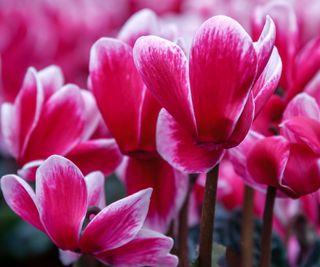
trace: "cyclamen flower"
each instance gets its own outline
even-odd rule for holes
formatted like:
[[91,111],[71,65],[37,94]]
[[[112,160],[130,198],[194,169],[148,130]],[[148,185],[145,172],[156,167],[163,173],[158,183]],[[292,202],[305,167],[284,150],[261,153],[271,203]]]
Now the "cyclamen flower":
[[157,125],[157,148],[162,157],[179,170],[191,173],[207,172],[219,162],[224,153],[225,149],[236,146],[244,139],[251,126],[253,119],[260,111],[264,104],[274,92],[281,74],[281,62],[276,49],[273,45],[275,37],[275,28],[272,21],[268,16],[264,28],[258,41],[254,43],[251,38],[237,22],[230,18],[223,16],[216,16],[204,22],[195,35],[190,53],[189,66],[187,57],[179,46],[171,42],[156,36],[150,36],[140,37],[135,44],[133,52],[135,63],[147,87],[163,108],[160,113]]
[[110,174],[118,165],[122,158],[118,148],[113,139],[108,139],[102,138],[91,140],[90,139],[98,125],[100,117],[95,101],[91,93],[85,90],[81,90],[76,86],[70,84],[63,86],[63,77],[59,68],[52,66],[37,72],[31,67],[26,74],[23,85],[14,103],[4,103],[1,108],[1,126],[5,145],[9,152],[17,161],[22,168],[19,172],[20,175],[29,180],[34,180],[35,171],[42,161],[53,154],[58,154],[63,155],[77,163],[85,174],[95,170],[99,170],[103,171],[105,175]]
[[[169,254],[173,244],[172,239],[158,233],[142,228],[148,211],[151,189],[146,189],[111,204],[104,208],[104,178],[102,173],[98,172],[91,173],[85,177],[77,167],[70,161],[60,156],[54,155],[43,162],[36,172],[36,188],[35,192],[24,180],[15,175],[7,175],[1,178],[1,188],[6,201],[13,211],[25,220],[43,232],[62,250],[62,257],[66,263],[71,254],[75,259],[82,254],[88,254],[93,256],[103,263],[114,266],[177,266],[177,258]],[[104,209],[97,213],[92,213],[92,207]]]
[[160,106],[145,86],[133,62],[131,46],[139,36],[151,33],[155,34],[170,33],[169,31],[161,31],[160,25],[154,13],[149,10],[143,10],[129,19],[120,32],[118,38],[101,38],[92,47],[90,59],[90,75],[89,79],[90,87],[96,99],[99,109],[106,124],[119,146],[122,153],[129,157],[123,164],[120,176],[124,181],[129,194],[136,192],[147,187],[153,187],[153,192],[149,212],[146,222],[146,226],[161,232],[166,232],[181,206],[187,189],[187,176],[172,168],[167,162],[162,159],[156,150],[156,124]]

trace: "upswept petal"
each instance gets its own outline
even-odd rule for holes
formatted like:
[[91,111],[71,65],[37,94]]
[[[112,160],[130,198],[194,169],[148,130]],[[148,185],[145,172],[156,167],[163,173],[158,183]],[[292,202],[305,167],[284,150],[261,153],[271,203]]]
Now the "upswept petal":
[[31,161],[24,165],[23,166],[22,168],[17,171],[18,175],[22,177],[24,179],[31,182],[34,182],[36,178],[36,171],[39,166],[45,161],[43,160],[34,160],[36,161]]
[[148,215],[145,223],[145,227],[164,233],[166,233],[171,222],[177,214],[181,206],[187,191],[188,183],[188,176],[176,171],[166,162],[158,156],[153,158],[144,159],[134,158],[129,158],[125,173],[125,183],[127,188],[127,192],[129,195],[138,191],[149,187],[153,189]]
[[70,161],[60,156],[52,155],[38,168],[36,176],[36,194],[39,210],[41,220],[47,233],[55,244],[60,248],[64,250],[73,250],[78,248],[79,237],[82,225],[87,209],[87,190],[84,178],[80,170]]
[[282,179],[290,153],[288,141],[284,137],[280,136],[273,136],[271,137],[267,137],[263,139],[256,142],[249,152],[247,158],[247,167],[250,174],[254,180],[258,183],[265,184],[269,186],[278,187],[281,179]]
[[141,229],[144,223],[148,210],[152,189],[149,188],[115,202],[105,208],[93,218],[85,229],[80,240],[80,246],[81,250],[87,253],[98,253],[117,248],[131,241]]
[[160,112],[157,125],[157,148],[160,155],[171,165],[182,172],[191,173],[198,173],[207,172],[215,166],[221,159],[224,153],[224,150],[221,145],[209,144],[199,144],[195,138],[187,131],[163,108]]
[[138,39],[133,49],[134,61],[147,87],[162,106],[185,128],[194,133],[195,131],[195,126],[188,77],[188,68],[186,56],[180,47],[174,43],[156,36],[145,36]]
[[93,93],[96,99],[100,111],[104,120],[112,135],[117,141],[122,152],[126,153],[136,149],[139,135],[139,128],[140,112],[142,100],[142,96],[145,90],[144,85],[134,65],[132,55],[132,47],[119,40],[108,38],[101,38],[95,43],[91,49],[90,60],[90,79]]
[[263,71],[265,67],[268,62],[273,50],[276,36],[276,30],[275,25],[273,21],[269,15],[267,15],[266,18],[265,24],[258,40],[254,44],[255,49],[257,54],[258,67],[257,74],[257,79]]
[[3,140],[4,143],[8,152],[15,158],[17,158],[19,154],[20,150],[19,145],[19,133],[17,129],[18,124],[18,120],[15,107],[13,104],[9,103],[3,103],[1,106],[1,128]]
[[224,146],[225,148],[229,148],[234,147],[238,145],[243,141],[250,129],[254,118],[255,110],[255,105],[252,93],[250,93],[248,100],[240,117],[231,135]]
[[105,207],[106,203],[105,198],[105,191],[104,189],[105,179],[104,175],[100,172],[98,171],[97,171],[89,173],[86,177],[85,175],[85,180],[87,188],[88,198],[88,207],[97,207],[101,209]]
[[312,193],[316,191],[320,188],[320,161],[318,155],[313,152],[309,147],[303,144],[290,144],[290,155],[284,175],[283,179],[281,182],[282,185],[288,187],[293,191],[290,197],[298,197]]
[[281,76],[282,68],[282,63],[278,51],[276,47],[274,47],[271,55],[268,62],[263,71],[258,79],[255,83],[252,90],[254,96],[255,108],[255,117],[257,117],[259,113],[264,106],[270,98],[274,93],[278,85]]
[[223,143],[231,135],[248,99],[250,91],[256,76],[257,68],[257,56],[251,38],[245,31],[238,22],[228,17],[222,16],[215,16],[203,23],[198,30],[194,38],[190,55],[190,80],[193,104],[197,127],[198,139],[203,142]]
[[[300,116],[298,117],[294,117],[286,121],[281,125],[284,129],[283,133],[293,141],[299,140],[299,141],[304,143],[308,146],[316,153],[320,155],[320,122],[312,118]],[[294,138],[290,137],[293,136]]]
[[79,144],[71,150],[72,151],[65,156],[76,164],[80,168],[84,175],[85,175],[93,171],[98,170],[104,173],[104,175],[110,175],[116,168],[120,164],[122,159],[122,155],[119,150],[118,146],[113,139],[97,139],[93,140],[90,140]]
[[31,135],[24,154],[23,157],[23,163],[39,159],[44,159],[53,154],[58,154],[63,155],[69,152],[80,140],[84,125],[84,113],[83,115],[84,105],[80,90],[76,85],[66,85],[51,96],[44,106],[39,120]]
[[315,99],[311,96],[305,93],[300,93],[291,100],[284,111],[282,120],[285,121],[293,118],[294,117],[303,116],[311,118],[319,121],[320,119],[320,110],[318,105]]
[[45,68],[38,72],[38,76],[43,88],[44,92],[44,101],[48,100],[51,96],[53,94],[63,86],[64,82],[64,77],[61,68],[55,65],[51,65],[51,66]]
[[98,259],[106,264],[111,265],[115,267],[126,267],[149,266],[163,266],[170,267],[177,266],[178,262],[178,258],[175,256],[169,254],[171,249],[173,245],[173,240],[168,237],[153,231],[145,229],[142,229],[133,240],[126,244],[118,248],[111,250],[106,251],[102,253],[95,255]]
[[149,35],[153,34],[158,35],[159,31],[159,27],[156,14],[152,10],[148,9],[143,9],[131,16],[127,21],[122,27],[118,35],[118,39],[119,39],[133,47],[136,40],[140,37],[145,35]]
[[14,103],[15,107],[16,116],[17,116],[16,120],[17,123],[15,131],[17,131],[19,136],[17,143],[19,148],[18,151],[18,161],[20,161],[23,156],[25,150],[31,135],[33,131],[37,124],[41,114],[44,97],[43,89],[36,72],[34,68],[29,68],[24,79],[22,87]]
[[39,216],[35,194],[31,187],[21,178],[15,175],[6,175],[1,178],[1,187],[4,198],[6,202],[12,210],[24,220],[40,230],[45,232],[41,222]]

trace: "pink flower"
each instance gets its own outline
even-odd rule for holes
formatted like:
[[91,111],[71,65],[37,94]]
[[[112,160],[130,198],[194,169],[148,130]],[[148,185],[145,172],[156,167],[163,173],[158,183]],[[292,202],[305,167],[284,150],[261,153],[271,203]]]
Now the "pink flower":
[[48,235],[53,242],[61,249],[65,251],[92,255],[102,262],[114,266],[156,266],[160,265],[169,266],[177,266],[177,257],[168,254],[173,244],[170,238],[149,230],[142,229],[148,209],[152,189],[146,189],[113,203],[96,213],[92,212],[92,207],[99,208],[104,207],[104,194],[103,190],[104,178],[101,172],[95,172],[84,177],[79,169],[70,161],[60,156],[54,155],[43,162],[36,172],[36,192],[22,179],[15,175],[7,175],[1,178],[1,188],[6,201],[13,211],[25,220]]
[[160,113],[157,125],[157,148],[162,157],[179,170],[191,173],[200,172],[206,172],[218,163],[223,155],[225,149],[238,145],[243,140],[251,126],[253,119],[260,111],[264,104],[273,93],[281,73],[281,63],[277,50],[273,46],[275,35],[275,29],[272,20],[268,17],[263,31],[258,41],[254,43],[251,38],[237,22],[230,18],[222,16],[216,16],[204,22],[195,35],[190,54],[189,67],[187,57],[179,46],[171,42],[155,36],[149,36],[138,38],[133,51],[135,63],[148,89],[164,109]]
[[155,134],[156,130],[156,121],[161,107],[146,88],[133,62],[131,46],[139,36],[147,34],[168,34],[168,31],[162,31],[154,13],[149,10],[143,10],[131,17],[119,33],[118,39],[108,38],[102,38],[95,43],[91,50],[90,63],[90,74],[89,81],[90,87],[96,99],[99,109],[106,124],[119,146],[122,153],[128,156],[122,167],[121,177],[124,181],[129,194],[136,192],[147,187],[153,187],[153,193],[146,225],[152,229],[163,232],[167,231],[171,222],[181,207],[187,188],[187,176],[174,169],[160,157],[156,150]]
[[22,168],[18,173],[28,180],[34,180],[35,170],[44,159],[53,154],[57,154],[64,155],[78,164],[84,173],[86,174],[94,170],[102,170],[106,175],[111,173],[118,165],[122,158],[117,146],[112,139],[95,139],[90,140],[90,137],[96,129],[100,119],[94,98],[89,91],[81,90],[76,86],[70,84],[63,86],[63,77],[59,68],[52,66],[37,73],[33,68],[29,69],[25,77],[23,85],[14,103],[4,103],[1,108],[1,126],[5,145],[11,154]]

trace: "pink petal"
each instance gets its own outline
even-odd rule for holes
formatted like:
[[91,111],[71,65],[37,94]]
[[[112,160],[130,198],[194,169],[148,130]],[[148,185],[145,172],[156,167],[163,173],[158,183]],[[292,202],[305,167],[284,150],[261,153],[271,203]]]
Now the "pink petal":
[[193,111],[192,107],[190,91],[188,81],[188,72],[187,59],[181,48],[177,45],[169,41],[156,36],[147,36],[145,37],[141,37],[137,40],[133,50],[135,64],[148,88],[160,104],[163,107],[184,127],[193,132],[195,131]]
[[2,177],[1,182],[1,187],[4,198],[11,209],[24,220],[40,230],[45,231],[40,220],[36,201],[35,194],[30,186],[22,179],[15,175],[7,175]]
[[320,161],[317,155],[307,146],[303,144],[290,144],[290,155],[284,175],[284,177],[282,181],[282,185],[288,187],[294,192],[291,196],[294,197],[298,197],[312,193],[316,191],[320,188]]
[[250,95],[243,111],[237,123],[233,132],[230,137],[229,137],[227,142],[224,146],[225,148],[229,148],[234,147],[238,145],[243,141],[250,129],[254,118],[255,110],[253,96],[250,92]]
[[137,234],[143,226],[148,210],[152,189],[145,189],[111,204],[102,210],[99,214],[95,216],[85,229],[80,241],[81,250],[87,253],[97,253],[120,247],[134,239]]
[[159,157],[149,159],[129,158],[125,174],[125,182],[128,195],[149,187],[153,189],[148,215],[146,220],[145,227],[164,233],[168,231],[169,226],[171,222],[177,214],[180,209],[186,194],[188,185],[188,177],[180,172],[176,171],[167,163]]
[[70,265],[78,260],[81,256],[81,254],[72,252],[73,251],[63,250],[59,250],[59,258],[63,265],[66,265],[64,266]]
[[271,56],[268,62],[263,71],[258,79],[255,83],[253,88],[253,92],[255,105],[255,118],[267,102],[274,93],[278,85],[281,75],[282,69],[282,65],[280,57],[276,48],[274,48]]
[[319,154],[320,152],[320,122],[312,118],[299,116],[300,117],[294,117],[284,122],[282,126],[284,128],[284,132],[294,136],[294,139],[304,143],[309,146],[312,150]]
[[164,266],[168,267],[173,266],[177,266],[178,262],[178,258],[175,256],[169,254],[171,249],[173,245],[173,240],[170,238],[150,230],[142,229],[134,239],[125,245],[115,249],[106,251],[95,256],[105,264],[111,265],[115,267],[124,266]]
[[279,184],[280,179],[281,181],[288,160],[289,154],[289,145],[288,141],[284,138],[280,136],[275,136],[271,137],[267,137],[261,140],[257,141],[248,154],[247,159],[247,167],[249,172],[254,180],[258,183],[265,184],[269,186],[277,187]]
[[31,182],[34,182],[36,178],[36,171],[40,165],[45,161],[43,160],[37,160],[29,162],[22,167],[22,168],[17,171],[18,175],[22,177],[24,179]]
[[201,142],[207,142],[222,143],[230,136],[243,110],[249,96],[250,90],[256,75],[257,65],[257,56],[251,38],[240,25],[234,20],[228,17],[222,16],[216,16],[204,22],[197,32],[194,38],[190,55],[190,79],[193,105],[197,124],[198,138]]
[[147,35],[153,34],[158,35],[159,27],[156,14],[152,10],[148,9],[144,9],[132,15],[122,27],[118,35],[118,39],[119,39],[133,47],[137,39],[142,36]]
[[40,218],[48,234],[54,243],[60,248],[64,250],[73,250],[78,248],[78,242],[83,220],[86,214],[87,208],[87,191],[85,181],[83,176],[79,169],[70,161],[60,156],[54,155],[46,160],[37,170],[36,185],[36,195],[39,207]]
[[257,54],[258,63],[258,67],[257,76],[258,78],[262,72],[267,64],[272,53],[276,36],[276,29],[273,21],[270,16],[267,15],[266,18],[265,24],[259,38],[257,42],[253,43]]
[[90,64],[90,79],[92,86],[92,90],[103,118],[112,135],[117,141],[122,152],[126,153],[136,149],[139,135],[139,130],[140,110],[143,96],[145,89],[142,81],[133,63],[132,54],[132,48],[128,45],[119,40],[108,38],[102,38],[95,43],[91,49]]
[[85,180],[87,188],[88,196],[88,207],[92,206],[93,207],[99,207],[100,209],[104,208],[106,204],[105,199],[105,191],[104,189],[105,179],[104,175],[100,172],[98,171],[97,171],[89,173],[86,177],[85,175]]
[[55,93],[45,104],[38,123],[31,136],[23,158],[23,163],[30,161],[40,159],[44,159],[53,154],[59,154],[63,155],[69,152],[80,140],[84,124],[84,115],[83,113],[84,105],[79,88],[73,85],[67,85]]
[[104,173],[104,175],[110,175],[116,168],[120,163],[122,159],[122,156],[117,145],[113,139],[94,139],[96,140],[91,140],[81,143],[72,149],[72,151],[65,156],[77,165],[85,175],[93,171],[98,170]]
[[59,67],[55,65],[51,65],[51,66],[45,68],[40,71],[39,71],[38,75],[44,91],[44,96],[45,100],[48,100],[52,94],[53,94],[62,87],[64,83],[64,79],[62,71]]
[[190,133],[180,126],[178,122],[164,109],[162,109],[159,116],[157,127],[157,145],[158,151],[163,158],[171,165],[182,172],[195,173],[207,172],[215,166],[221,159],[224,153],[224,149],[218,146],[208,146],[205,144],[199,144]]

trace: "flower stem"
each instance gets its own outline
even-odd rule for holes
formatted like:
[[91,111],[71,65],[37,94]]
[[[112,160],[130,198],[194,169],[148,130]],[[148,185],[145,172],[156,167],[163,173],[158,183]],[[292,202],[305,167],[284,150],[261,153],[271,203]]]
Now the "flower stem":
[[200,230],[199,255],[199,267],[207,267],[211,266],[212,258],[212,246],[213,240],[214,222],[215,208],[217,185],[219,169],[219,165],[216,165],[211,171],[207,173],[205,188],[204,200],[202,210]]
[[270,266],[271,250],[272,225],[273,219],[273,211],[276,193],[276,188],[271,186],[269,186],[267,192],[266,200],[265,205],[263,217],[263,225],[261,243],[261,250],[260,267],[266,267]]
[[244,187],[244,199],[242,215],[242,224],[241,247],[241,259],[242,263],[241,266],[244,267],[252,267],[252,259],[253,255],[252,251],[253,247],[253,213],[254,189],[246,185]]

